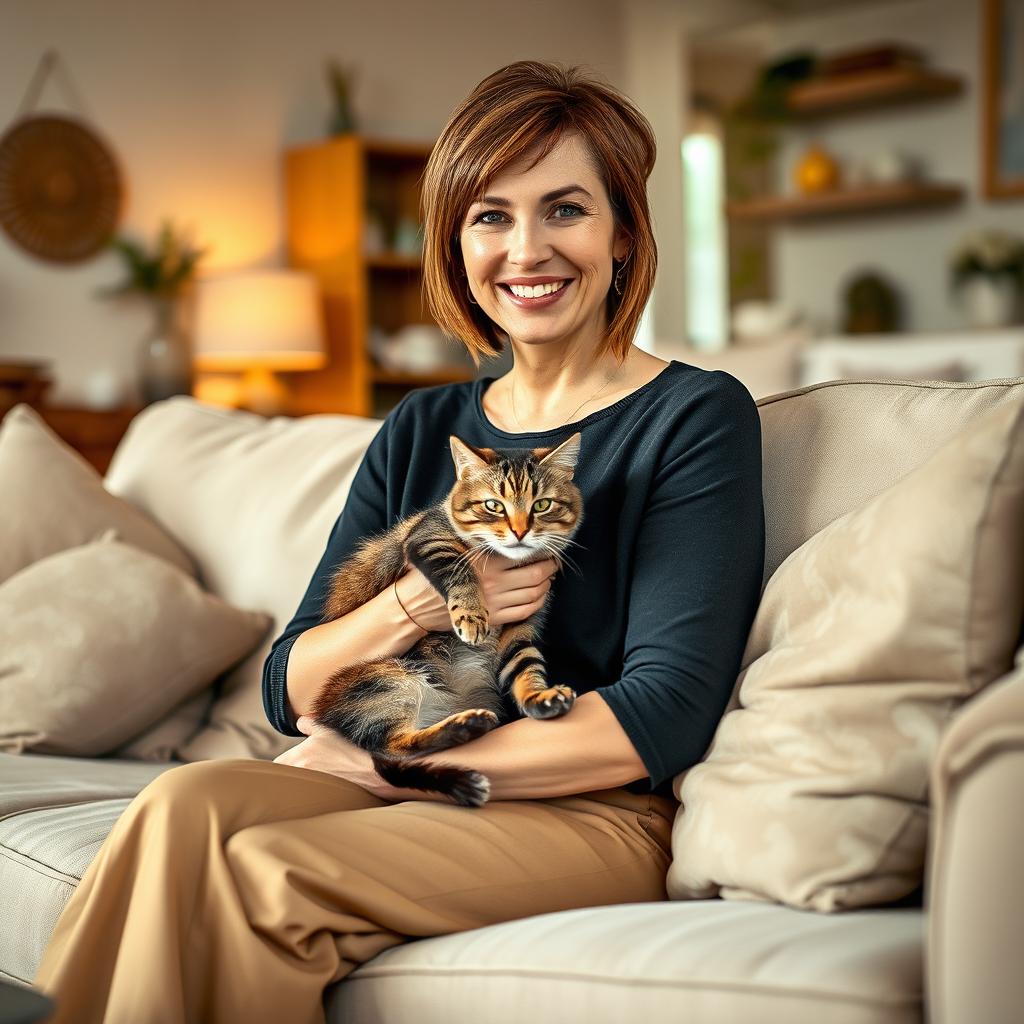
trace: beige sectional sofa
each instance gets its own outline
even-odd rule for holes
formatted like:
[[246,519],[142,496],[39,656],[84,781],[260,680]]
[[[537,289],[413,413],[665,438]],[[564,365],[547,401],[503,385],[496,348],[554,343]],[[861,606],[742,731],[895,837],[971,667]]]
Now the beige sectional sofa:
[[[733,1021],[892,1024],[930,1019],[938,1024],[1010,1024],[1024,1004],[1024,898],[1018,870],[1024,845],[1024,648],[1006,655],[1003,673],[956,707],[929,757],[927,862],[921,886],[884,905],[826,913],[753,893],[561,912],[393,947],[326,993],[327,1020],[379,1024],[479,1021],[535,1024],[626,1020],[712,1024]],[[29,986],[55,920],[118,816],[151,779],[180,761],[225,757],[272,758],[295,741],[274,733],[263,716],[259,673],[271,641],[298,604],[377,421],[338,415],[267,419],[178,397],[149,407],[133,422],[104,480],[106,489],[159,524],[194,561],[196,579],[206,590],[238,608],[266,612],[275,625],[246,657],[105,756],[83,757],[33,751],[0,755],[0,978]],[[768,547],[766,584],[786,558],[820,530],[902,479],[960,431],[991,411],[1024,400],[1024,378],[976,383],[835,381],[761,398]],[[1008,568],[1015,586],[1024,574],[1018,563]]]

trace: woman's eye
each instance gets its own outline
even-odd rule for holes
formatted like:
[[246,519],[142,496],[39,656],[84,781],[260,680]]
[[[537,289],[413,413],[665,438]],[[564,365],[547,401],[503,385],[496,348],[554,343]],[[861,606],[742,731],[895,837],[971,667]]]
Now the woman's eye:
[[500,513],[504,511],[504,507],[502,503],[493,499],[488,499],[483,502],[485,509],[490,512],[495,513]]
[[535,502],[533,507],[535,511],[540,512],[547,511],[552,505],[551,499],[540,499]]
[[[578,214],[582,214],[585,212],[582,208],[575,204],[569,203],[559,204],[555,209],[569,209],[574,211]],[[556,218],[558,219],[574,219],[572,218],[563,218]]]

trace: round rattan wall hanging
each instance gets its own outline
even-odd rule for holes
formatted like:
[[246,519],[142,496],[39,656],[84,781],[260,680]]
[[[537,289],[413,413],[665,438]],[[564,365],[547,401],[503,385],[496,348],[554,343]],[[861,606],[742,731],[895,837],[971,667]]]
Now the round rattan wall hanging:
[[[113,156],[101,139],[80,119],[56,114],[43,114],[19,118],[0,139],[0,226],[13,241],[24,250],[40,258],[61,263],[81,262],[97,252],[110,238],[120,218],[123,192],[120,174]],[[48,54],[41,65],[45,76],[56,57]]]

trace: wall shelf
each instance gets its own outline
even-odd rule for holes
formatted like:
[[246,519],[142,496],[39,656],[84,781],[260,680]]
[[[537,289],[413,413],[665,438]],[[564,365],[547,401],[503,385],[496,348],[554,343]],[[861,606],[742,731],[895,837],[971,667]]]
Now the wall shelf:
[[796,196],[770,196],[726,203],[726,215],[735,221],[789,221],[885,212],[927,207],[946,206],[960,202],[964,195],[964,187],[954,184],[909,182],[890,185],[875,185]]
[[956,95],[963,91],[964,81],[960,76],[921,68],[904,68],[880,69],[827,78],[810,79],[792,86],[787,94],[787,104],[791,114],[804,118],[833,115],[864,109],[898,104],[905,102]]

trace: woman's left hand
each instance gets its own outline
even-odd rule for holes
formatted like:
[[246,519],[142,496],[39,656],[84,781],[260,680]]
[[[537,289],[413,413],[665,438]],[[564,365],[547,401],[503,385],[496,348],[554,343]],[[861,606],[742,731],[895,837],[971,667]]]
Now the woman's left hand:
[[319,724],[308,716],[299,716],[296,726],[307,738],[275,758],[273,762],[325,772],[349,780],[374,795],[389,801],[398,801],[410,799],[431,800],[445,799],[438,794],[418,790],[400,789],[383,780],[375,769],[370,753],[346,739],[333,730]]

